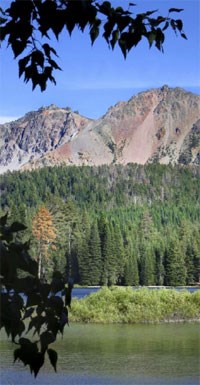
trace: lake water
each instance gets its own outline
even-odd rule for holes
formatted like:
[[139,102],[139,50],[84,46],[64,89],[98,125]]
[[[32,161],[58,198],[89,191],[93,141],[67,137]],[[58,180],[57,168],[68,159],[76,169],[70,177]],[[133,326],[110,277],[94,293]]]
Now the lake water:
[[[96,292],[100,290],[100,287],[88,287],[84,288],[73,288],[72,293],[72,297],[76,297],[80,299],[86,296]],[[200,290],[200,288],[198,287],[184,287],[186,288],[180,287],[176,287],[175,289],[179,291],[184,290],[186,290],[192,293],[196,291]],[[149,290],[158,290],[163,287],[155,286],[153,287],[149,287]],[[133,286],[133,290],[140,290],[140,288],[134,287]],[[166,287],[165,286],[166,290],[171,289],[171,287]]]
[[65,331],[64,338],[59,337],[58,341],[52,347],[56,348],[59,354],[58,367],[58,374],[54,373],[47,360],[44,367],[35,380],[21,363],[13,364],[13,350],[17,347],[7,340],[5,336],[1,331],[0,351],[1,355],[1,385],[198,385],[200,381],[200,347],[199,324],[188,323],[183,324],[137,325],[108,325],[72,324]]

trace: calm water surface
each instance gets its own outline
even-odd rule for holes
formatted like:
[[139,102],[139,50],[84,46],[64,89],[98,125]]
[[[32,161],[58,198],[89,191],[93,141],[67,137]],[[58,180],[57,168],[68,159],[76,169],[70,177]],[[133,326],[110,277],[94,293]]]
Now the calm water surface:
[[13,365],[13,351],[16,347],[6,340],[5,334],[1,333],[0,351],[1,355],[1,385],[109,385],[200,385],[200,347],[199,324],[183,324],[139,325],[92,325],[72,324],[65,332],[64,338],[59,337],[58,342],[53,345],[59,353],[58,374],[54,373],[47,360],[44,367],[36,380],[28,372],[20,363]]
[[[83,288],[79,287],[81,288],[73,288],[72,295],[72,297],[76,297],[79,299],[89,295],[98,291],[102,288],[98,287],[89,287]],[[200,289],[199,287],[184,287],[186,288],[180,287],[176,287],[175,289],[179,291],[186,290],[192,293],[196,291],[199,291]],[[161,290],[159,289],[163,287],[159,287],[153,286],[155,287],[149,287],[149,290]],[[133,286],[133,290],[140,290],[140,288],[134,287]],[[171,287],[165,287],[166,290],[171,289]]]

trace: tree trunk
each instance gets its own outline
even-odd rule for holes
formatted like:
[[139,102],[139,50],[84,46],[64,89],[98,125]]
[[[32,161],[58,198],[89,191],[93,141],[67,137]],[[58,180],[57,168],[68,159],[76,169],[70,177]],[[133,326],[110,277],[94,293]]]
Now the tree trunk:
[[41,253],[39,254],[38,263],[38,277],[40,280],[41,277],[42,263]]
[[42,259],[41,246],[41,242],[39,243],[38,262],[38,278],[41,279],[42,265]]

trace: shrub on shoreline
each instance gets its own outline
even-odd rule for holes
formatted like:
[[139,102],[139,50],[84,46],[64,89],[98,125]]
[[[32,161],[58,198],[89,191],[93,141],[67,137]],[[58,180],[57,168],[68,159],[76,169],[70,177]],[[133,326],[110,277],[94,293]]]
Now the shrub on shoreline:
[[127,323],[131,324],[136,323],[176,322],[193,320],[198,321],[200,320],[200,291],[190,293],[186,290],[178,291],[174,289],[169,289],[151,290],[144,288],[138,290],[134,290],[130,287],[112,287],[110,288],[104,287],[96,293],[94,293],[80,300],[76,299],[73,299],[72,304],[71,314],[70,318],[72,322],[103,323]]

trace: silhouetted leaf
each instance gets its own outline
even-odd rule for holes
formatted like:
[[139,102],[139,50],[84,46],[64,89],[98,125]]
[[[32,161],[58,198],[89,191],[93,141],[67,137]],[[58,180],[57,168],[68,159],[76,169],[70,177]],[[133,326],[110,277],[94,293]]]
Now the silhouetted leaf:
[[36,51],[33,51],[31,57],[32,55],[32,62],[33,62],[37,65],[38,65],[42,68],[44,65],[44,56],[42,52],[43,51],[38,50],[34,50]]
[[[7,20],[7,19],[0,16],[0,25],[3,25]],[[1,12],[2,12],[2,11],[1,10]]]
[[51,365],[52,365],[56,373],[57,369],[56,368],[58,356],[56,351],[52,349],[48,349],[47,351]]
[[40,316],[35,317],[35,325],[34,323],[35,330],[33,334],[34,336],[37,333],[39,336],[41,329],[41,328],[45,323],[46,325],[46,316],[44,316],[40,315]]
[[53,343],[55,341],[55,337],[52,332],[48,331],[43,332],[40,336],[41,348],[41,352],[44,353],[47,349],[49,344]]
[[23,317],[23,320],[30,317],[33,313],[34,312],[34,308],[29,308],[31,309],[27,309]]
[[179,12],[183,11],[183,9],[171,8],[169,10],[170,14],[172,12]]
[[12,242],[14,243],[10,243],[9,249],[10,255],[10,259],[9,263],[12,264],[12,268],[17,268],[28,272],[33,275],[37,274],[37,262],[33,260],[27,251],[23,246],[23,244],[19,244]]
[[126,58],[127,52],[127,45],[126,40],[124,40],[120,38],[118,41],[119,46],[123,54],[124,58]]
[[162,29],[163,31],[167,29],[169,26],[169,22],[167,21]]
[[158,9],[152,11],[148,11],[144,14],[147,16],[149,16],[158,11]]
[[111,18],[111,20],[106,23],[105,23],[104,27],[104,31],[105,31],[103,34],[103,36],[106,40],[109,45],[109,39],[112,31],[115,24],[115,20],[112,20]]
[[[120,32],[121,32],[130,24],[131,20],[132,19],[128,16],[124,16],[120,18],[117,21],[117,25]],[[113,25],[112,30],[114,26],[114,25]],[[114,22],[112,23],[114,24]]]
[[183,33],[181,33],[181,36],[185,39],[187,40],[187,36]]
[[29,296],[28,297],[26,306],[28,307],[37,305],[41,303],[41,295],[37,293],[31,293],[27,295]]
[[99,27],[95,25],[90,29],[90,36],[92,44],[93,44],[97,37],[98,37],[99,33]]
[[5,226],[7,222],[8,213],[7,212],[4,216],[0,217],[0,226]]
[[50,58],[50,53],[52,52],[55,56],[59,57],[58,56],[54,48],[50,46],[48,46],[50,45],[46,43],[42,45],[43,48],[46,56],[49,58]]
[[19,344],[22,346],[20,348],[15,350],[14,353],[14,362],[17,360],[19,360],[23,362],[25,366],[27,365],[31,366],[30,367],[32,373],[31,364],[33,360],[34,362],[34,357],[37,355],[38,351],[37,343],[33,342],[32,342],[28,339],[24,338],[20,338],[19,340]]
[[104,14],[107,15],[109,14],[111,9],[111,5],[110,2],[106,1],[105,1],[100,5],[99,9],[100,7],[100,11]]
[[176,25],[174,20],[171,20],[170,23],[171,26],[175,33],[176,33]]
[[48,305],[59,315],[60,315],[62,311],[64,305],[63,302],[62,298],[61,298],[58,296],[52,296],[49,298]]
[[30,345],[31,343],[31,341],[29,339],[22,337],[19,339],[19,343],[22,347],[22,345],[28,345],[26,344]]
[[44,301],[46,300],[49,294],[51,289],[51,285],[47,283],[43,283],[39,282],[38,289],[40,294]]
[[151,47],[153,43],[156,39],[156,31],[151,31],[153,32],[149,32],[147,36],[149,44],[150,48]]
[[15,341],[15,337],[18,335],[19,336],[23,335],[22,334],[25,330],[25,326],[23,322],[24,321],[19,321],[14,323],[11,331],[12,341],[13,342]]
[[11,242],[13,239],[13,235],[10,231],[9,228],[3,228],[3,230],[2,228],[0,232],[1,234],[0,239],[3,240],[5,240],[7,242]]
[[20,348],[16,349],[14,351],[14,362],[15,364],[16,360],[21,360],[22,356],[22,349]]
[[49,63],[52,67],[56,69],[61,70],[61,69],[55,61],[51,59],[49,59]]
[[11,305],[14,305],[21,310],[23,308],[24,304],[23,298],[18,294],[14,294],[11,298]]
[[60,321],[59,320],[60,325],[60,329],[59,329],[62,334],[63,334],[64,328],[67,323],[68,325],[68,309],[66,308],[64,308],[61,314]]
[[27,332],[28,334],[30,330],[34,327],[36,327],[37,319],[38,318],[35,317],[31,318],[31,319],[29,323],[28,330],[27,328]]
[[13,222],[9,229],[9,231],[13,232],[17,232],[22,231],[27,229],[28,228],[21,223],[17,222]]
[[19,67],[19,77],[21,77],[21,76],[25,70],[25,68],[28,63],[30,59],[30,55],[27,56],[22,59],[20,59],[18,63]]
[[42,366],[43,366],[44,362],[44,354],[42,352],[38,352],[32,355],[32,356],[29,364],[31,372],[33,371],[34,373],[35,378],[36,378],[39,371]]
[[59,292],[64,289],[65,286],[63,278],[60,272],[55,272],[53,276],[52,281],[50,286],[51,290],[52,293],[57,294],[55,293]]
[[166,21],[166,18],[162,17],[163,16],[158,16],[156,20],[155,18],[153,22],[153,27],[157,27],[158,26],[165,21]]
[[180,20],[176,20],[176,24],[179,31],[181,31],[183,27],[183,23],[182,20],[178,19]]
[[8,337],[9,337],[11,333],[11,328],[12,330],[11,325],[11,324],[8,320],[4,325],[5,330]]
[[118,40],[119,36],[119,31],[118,30],[114,30],[112,33],[112,40],[111,38],[110,43],[113,50],[115,46],[115,45]]
[[65,25],[66,19],[66,11],[64,10],[59,10],[57,9],[54,14],[53,19],[51,24],[51,28],[55,35],[58,40],[58,38]]
[[60,331],[60,326],[59,319],[51,309],[46,309],[46,319],[47,327],[48,331],[51,331],[56,338],[58,331]]
[[137,45],[141,39],[142,37],[141,33],[137,32],[133,33],[132,35],[132,33],[128,33],[126,40],[127,44],[127,49],[129,52],[132,47]]
[[23,44],[25,43],[19,40],[16,40],[12,42],[12,48],[14,55],[15,58],[21,54],[24,50],[26,46],[26,44]]

